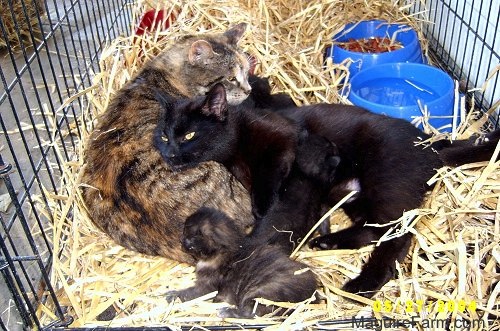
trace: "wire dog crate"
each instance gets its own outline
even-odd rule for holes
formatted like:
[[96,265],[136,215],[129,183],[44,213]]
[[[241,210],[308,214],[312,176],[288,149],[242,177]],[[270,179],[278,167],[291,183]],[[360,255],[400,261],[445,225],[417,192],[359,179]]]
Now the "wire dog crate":
[[[1,141],[0,171],[2,176],[0,191],[2,198],[0,253],[0,270],[4,281],[0,283],[0,329],[4,330],[33,327],[39,329],[43,328],[36,317],[37,303],[44,301],[46,293],[55,298],[48,273],[54,251],[48,239],[50,231],[47,215],[42,212],[46,205],[46,194],[43,187],[55,194],[64,186],[60,186],[61,163],[71,160],[79,133],[74,123],[84,102],[83,98],[66,106],[65,100],[90,86],[93,72],[98,70],[98,56],[106,43],[121,34],[128,34],[131,26],[130,6],[127,0],[86,1],[24,0],[1,0],[2,12],[0,22],[0,36],[5,45],[1,48],[0,71],[2,90],[0,101],[2,134]],[[67,325],[70,321],[60,306],[53,312],[59,320],[56,324]],[[52,147],[55,143],[63,146],[63,155],[57,154]]]
[[[4,44],[0,52],[0,75],[3,90],[0,96],[0,121],[2,128],[0,156],[0,188],[1,200],[0,223],[0,271],[4,281],[0,283],[0,330],[27,329],[49,329],[68,326],[72,321],[58,301],[51,284],[50,275],[52,257],[57,254],[50,240],[50,214],[46,213],[48,195],[59,194],[64,185],[61,181],[61,164],[72,160],[80,133],[76,122],[86,102],[79,94],[91,85],[93,73],[98,71],[99,56],[106,43],[122,34],[130,34],[132,25],[131,4],[129,0],[43,0],[1,0],[0,33]],[[427,12],[431,23],[423,31],[430,43],[430,50],[438,63],[460,81],[463,90],[482,84],[499,64],[499,2],[494,0],[473,1],[457,0],[453,6],[450,1],[432,0],[412,6],[413,13]],[[500,107],[495,102],[500,99],[499,78],[497,73],[490,81],[487,90],[474,92],[477,104],[485,109]],[[55,322],[43,326],[37,317],[38,305],[49,298],[55,302]],[[63,146],[63,153],[55,152],[54,143]]]

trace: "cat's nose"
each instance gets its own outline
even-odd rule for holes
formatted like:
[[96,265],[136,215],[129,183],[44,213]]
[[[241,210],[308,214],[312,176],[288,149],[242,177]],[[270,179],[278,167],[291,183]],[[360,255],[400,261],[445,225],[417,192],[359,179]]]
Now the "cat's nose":
[[245,94],[249,95],[250,94],[252,89],[249,83],[248,82],[246,83],[243,85],[242,84],[242,88]]
[[176,154],[174,150],[170,150],[166,152],[166,156],[169,158],[173,158],[177,155]]
[[192,240],[191,240],[188,238],[184,238],[182,242],[182,244],[184,248],[184,249],[188,251],[192,249]]

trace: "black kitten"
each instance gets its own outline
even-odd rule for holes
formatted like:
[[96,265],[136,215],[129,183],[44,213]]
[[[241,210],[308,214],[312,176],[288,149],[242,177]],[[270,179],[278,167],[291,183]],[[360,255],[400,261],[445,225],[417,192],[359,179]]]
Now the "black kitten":
[[284,93],[277,93],[271,94],[271,88],[268,79],[260,77],[253,75],[248,76],[248,81],[252,89],[250,95],[242,104],[243,107],[248,108],[256,108],[272,110],[273,111],[296,106],[296,105],[292,98],[288,95]]
[[256,298],[263,298],[277,302],[298,302],[306,300],[314,294],[317,284],[315,276],[306,265],[290,259],[280,246],[272,245],[254,245],[253,241],[246,241],[244,235],[234,225],[234,221],[223,213],[213,209],[202,207],[186,220],[182,242],[183,248],[197,260],[196,271],[197,279],[194,286],[180,291],[174,291],[167,294],[168,299],[178,297],[184,301],[189,300],[214,291],[219,291],[214,301],[224,301],[236,307],[219,310],[220,317],[253,317],[255,313],[260,316],[271,312],[277,308],[272,306],[258,305],[254,310]]
[[335,177],[336,168],[340,162],[338,150],[334,144],[320,136],[308,134],[304,132],[300,135],[295,162],[289,175],[282,184],[278,197],[264,217],[256,223],[249,237],[256,244],[264,245],[269,244],[275,244],[281,246],[289,255],[310,229],[321,216],[321,205],[327,195]]

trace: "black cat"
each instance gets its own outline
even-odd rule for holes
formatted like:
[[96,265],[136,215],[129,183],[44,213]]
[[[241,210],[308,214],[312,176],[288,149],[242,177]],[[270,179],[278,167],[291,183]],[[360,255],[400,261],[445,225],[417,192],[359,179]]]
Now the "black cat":
[[[328,202],[332,205],[338,201],[338,190],[344,190],[350,185],[361,192],[342,207],[354,223],[352,227],[314,239],[310,243],[310,247],[325,249],[355,249],[375,242],[389,229],[386,227],[375,227],[366,224],[384,224],[397,219],[405,212],[420,207],[425,193],[429,188],[425,182],[435,174],[435,170],[445,165],[456,166],[467,163],[489,160],[494,151],[500,135],[500,131],[495,131],[478,140],[440,141],[426,147],[415,144],[430,137],[406,121],[376,114],[355,106],[319,104],[310,106],[290,108],[277,112],[293,120],[302,128],[335,142],[339,149],[341,161],[337,169]],[[401,261],[407,254],[411,241],[411,234],[406,234],[398,238],[383,242],[375,248],[369,260],[364,266],[359,276],[344,285],[344,290],[369,297],[395,275],[395,261]]]
[[[283,180],[288,176],[295,158],[295,152],[298,140],[298,128],[288,119],[275,113],[258,108],[247,102],[242,105],[236,106],[229,111],[223,84],[216,84],[205,97],[188,99],[177,99],[158,92],[157,97],[164,109],[164,115],[160,121],[154,135],[154,144],[168,164],[174,169],[196,166],[200,162],[212,160],[221,163],[251,192],[253,213],[258,220],[263,216],[277,196]],[[258,103],[273,106],[281,105],[282,97],[276,102],[272,97],[256,98],[251,98]]]
[[[177,297],[184,301],[193,299],[214,291],[219,291],[214,301],[219,302],[223,301],[235,306],[234,308],[225,308],[219,311],[220,317],[254,317],[255,298],[263,298],[277,302],[300,302],[312,297],[316,289],[317,283],[315,275],[310,271],[306,265],[290,259],[280,246],[274,245],[255,245],[253,241],[246,240],[245,236],[235,225],[234,220],[218,210],[203,207],[186,219],[182,243],[183,248],[197,260],[196,269],[197,280],[194,286],[178,291],[167,292],[167,299],[171,300]],[[274,311],[277,307],[261,305],[256,306],[255,313],[260,316]]]

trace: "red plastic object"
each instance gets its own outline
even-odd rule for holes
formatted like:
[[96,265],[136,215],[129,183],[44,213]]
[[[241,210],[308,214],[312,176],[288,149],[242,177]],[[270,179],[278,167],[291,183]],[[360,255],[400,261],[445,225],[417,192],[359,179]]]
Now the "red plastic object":
[[[169,10],[163,9],[158,10],[152,9],[144,13],[142,17],[138,27],[135,32],[136,35],[142,35],[147,32],[152,32],[159,28],[163,30],[167,29],[170,25],[176,18],[176,14],[175,10],[170,12]],[[171,13],[169,16],[169,12]]]

